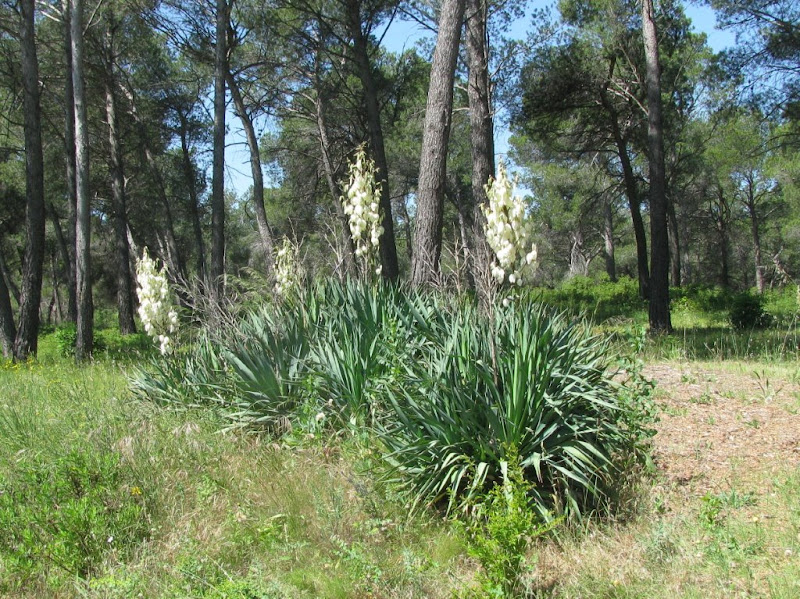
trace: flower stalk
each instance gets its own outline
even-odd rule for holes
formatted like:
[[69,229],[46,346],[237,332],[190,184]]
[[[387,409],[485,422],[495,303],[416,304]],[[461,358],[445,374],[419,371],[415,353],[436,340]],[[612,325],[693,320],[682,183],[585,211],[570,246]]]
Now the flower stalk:
[[498,167],[497,179],[490,179],[485,188],[489,202],[480,206],[486,219],[484,230],[487,241],[495,256],[491,266],[491,276],[500,284],[507,282],[512,285],[520,285],[533,274],[536,265],[537,251],[532,239],[531,221],[527,217],[524,204],[520,196],[514,194],[514,183],[509,179],[505,165],[501,163]]
[[376,182],[376,169],[374,161],[367,158],[364,148],[360,147],[349,166],[350,178],[344,194],[341,199],[344,211],[347,216],[351,235],[355,246],[355,255],[361,272],[369,277],[373,273],[380,276],[382,267],[379,263],[379,241],[385,230],[381,224],[380,198],[381,188]]
[[149,256],[146,247],[141,259],[137,260],[136,268],[137,278],[137,295],[139,299],[138,313],[146,333],[157,343],[161,354],[165,355],[173,352],[173,336],[178,327],[178,315],[173,305],[165,266],[158,268],[156,262]]

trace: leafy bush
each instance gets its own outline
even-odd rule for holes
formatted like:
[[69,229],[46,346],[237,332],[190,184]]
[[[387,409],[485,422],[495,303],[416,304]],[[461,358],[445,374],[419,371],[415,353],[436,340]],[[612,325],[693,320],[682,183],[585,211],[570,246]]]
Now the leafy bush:
[[74,355],[77,341],[77,329],[75,323],[66,323],[56,329],[55,332],[56,346],[61,356],[68,357]]
[[572,314],[585,313],[591,314],[598,319],[604,319],[615,316],[626,315],[635,310],[643,309],[647,304],[639,297],[637,281],[628,277],[621,277],[615,283],[608,280],[595,280],[588,277],[577,276],[570,279],[555,289],[533,289],[532,293],[534,297],[549,305]]
[[771,316],[764,311],[764,299],[759,295],[748,292],[744,292],[735,296],[732,303],[729,315],[730,321],[734,329],[740,330],[766,328],[771,323]]
[[500,463],[504,481],[495,485],[465,526],[469,541],[468,552],[482,564],[483,570],[480,576],[484,595],[492,597],[518,597],[520,580],[524,570],[526,552],[531,542],[554,527],[558,520],[547,523],[543,522],[529,504],[531,483],[525,480],[514,448],[507,448],[506,453],[511,461]]
[[697,284],[689,284],[681,287],[670,287],[671,305],[673,309],[683,309],[694,312],[710,313],[730,310],[734,294],[727,289]]
[[782,288],[767,290],[764,295],[764,309],[774,320],[775,324],[781,324],[787,326],[797,322],[798,316],[800,316],[800,292],[797,285],[788,285]]
[[616,461],[638,452],[645,429],[631,429],[629,423],[644,406],[639,403],[620,404],[622,383],[614,381],[607,342],[577,323],[572,323],[527,301],[516,306],[486,316],[467,306],[450,315],[449,320],[430,329],[432,345],[425,355],[407,362],[403,376],[387,395],[391,413],[382,423],[379,435],[389,451],[388,458],[397,482],[409,490],[415,504],[447,501],[447,510],[466,505],[501,481],[501,464],[508,461],[505,448],[516,447],[526,479],[532,482],[531,496],[542,511],[550,509],[578,513],[606,501],[618,475]]
[[56,459],[37,455],[23,456],[9,476],[0,481],[0,527],[4,532],[0,537],[0,557],[9,569],[23,578],[48,573],[43,568],[56,568],[72,576],[86,577],[96,570],[109,554],[123,555],[132,550],[149,533],[148,512],[145,493],[127,473],[117,454],[75,449]]
[[[75,355],[75,350],[77,342],[77,328],[75,323],[67,322],[56,328],[55,333],[56,346],[60,355],[64,357],[70,357]],[[93,347],[96,352],[104,351],[106,347],[105,341],[95,332],[93,336]]]

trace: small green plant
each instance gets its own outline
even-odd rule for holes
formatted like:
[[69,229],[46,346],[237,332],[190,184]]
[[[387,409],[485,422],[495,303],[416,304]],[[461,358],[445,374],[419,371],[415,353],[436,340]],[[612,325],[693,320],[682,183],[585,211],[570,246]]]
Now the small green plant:
[[95,571],[109,554],[124,555],[147,536],[149,529],[146,493],[121,464],[117,454],[86,449],[74,449],[55,459],[51,456],[31,456],[20,459],[13,472],[0,482],[0,528],[5,532],[0,537],[0,560],[23,581],[26,577],[44,574],[53,569],[67,575],[85,578]]
[[760,372],[756,371],[753,373],[760,392],[760,399],[765,402],[770,402],[778,395],[784,386],[775,389],[770,379],[765,370]]
[[[71,357],[75,355],[75,351],[77,340],[77,328],[75,323],[67,322],[56,328],[54,335],[57,349],[59,354],[63,357]],[[93,347],[95,352],[100,353],[106,349],[105,341],[95,333],[93,336]]]
[[501,465],[503,480],[498,482],[479,505],[465,527],[469,541],[468,552],[484,566],[480,577],[482,593],[487,597],[517,597],[520,590],[521,579],[526,569],[526,553],[532,541],[550,531],[560,520],[543,521],[531,505],[530,492],[532,484],[526,480],[515,449],[511,447],[505,450],[509,460]]
[[72,356],[74,355],[77,338],[77,329],[75,323],[65,323],[56,329],[54,334],[58,351],[61,356],[66,357]]
[[764,311],[764,299],[759,295],[748,292],[744,292],[734,296],[729,315],[730,322],[734,329],[738,330],[757,329],[765,328],[769,326],[771,322],[771,316]]

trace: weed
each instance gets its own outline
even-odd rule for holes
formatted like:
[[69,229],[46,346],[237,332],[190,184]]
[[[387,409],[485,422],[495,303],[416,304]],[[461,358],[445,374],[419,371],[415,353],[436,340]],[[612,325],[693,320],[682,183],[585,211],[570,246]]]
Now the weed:
[[525,557],[531,542],[551,530],[558,524],[559,519],[548,522],[542,521],[530,504],[530,483],[526,481],[519,463],[519,456],[514,448],[508,448],[506,452],[508,459],[503,468],[503,481],[496,484],[485,500],[477,506],[471,521],[465,526],[469,541],[469,553],[481,563],[483,570],[480,578],[482,592],[487,597],[514,597],[518,595],[522,577],[526,566]]
[[0,527],[7,532],[0,539],[0,552],[9,569],[23,580],[55,568],[68,575],[85,578],[95,571],[108,554],[125,555],[147,537],[149,530],[147,500],[149,494],[121,463],[117,454],[98,453],[87,448],[73,450],[58,458],[33,456],[18,459],[14,472],[8,475],[0,486]]

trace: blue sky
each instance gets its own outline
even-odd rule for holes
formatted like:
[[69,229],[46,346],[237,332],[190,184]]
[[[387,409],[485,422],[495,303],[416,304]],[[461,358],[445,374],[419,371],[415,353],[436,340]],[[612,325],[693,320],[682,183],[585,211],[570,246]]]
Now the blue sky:
[[[225,154],[226,166],[226,189],[230,189],[238,195],[244,194],[252,185],[249,162],[249,155],[245,142],[245,138],[236,117],[230,109],[227,118],[229,125],[229,132],[226,138],[227,145]],[[717,29],[713,10],[708,5],[693,2],[685,4],[685,11],[692,22],[695,31],[707,33],[709,46],[716,52],[735,44],[733,33]],[[419,39],[432,34],[414,22],[397,19],[392,24],[384,39],[384,44],[389,50],[398,52],[405,48],[411,48]],[[527,14],[513,23],[508,38],[524,39],[531,24],[528,10]],[[499,121],[495,131],[496,143],[496,151],[499,157],[503,157],[507,151],[509,132]],[[539,8],[554,4],[553,0],[529,0],[529,9]]]

